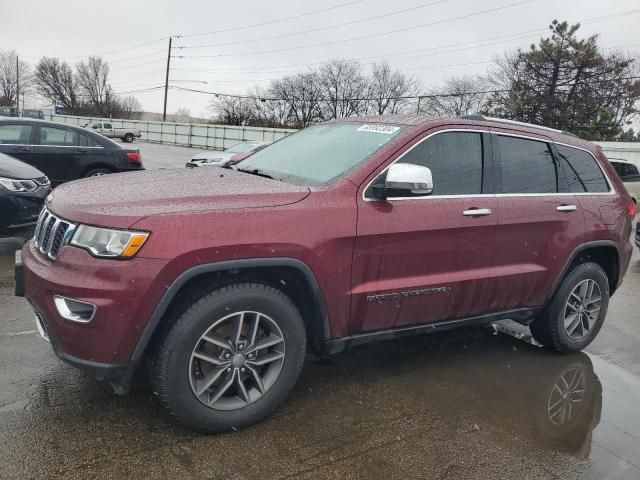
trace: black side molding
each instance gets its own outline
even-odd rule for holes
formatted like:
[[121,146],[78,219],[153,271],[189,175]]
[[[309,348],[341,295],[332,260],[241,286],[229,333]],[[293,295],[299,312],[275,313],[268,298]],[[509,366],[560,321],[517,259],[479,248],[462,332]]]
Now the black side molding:
[[369,343],[393,339],[406,336],[426,334],[441,331],[467,326],[485,325],[500,320],[513,320],[526,325],[530,324],[542,309],[520,309],[497,313],[444,321],[430,323],[394,329],[381,330],[353,335],[328,341],[323,344],[321,352],[325,355],[333,355],[341,352],[351,347]]
[[[544,304],[548,303],[555,294],[560,285],[560,284],[567,274],[570,267],[574,260],[583,252],[591,248],[602,247],[614,247],[618,255],[618,261],[619,263],[621,258],[618,246],[614,241],[608,240],[600,240],[598,241],[592,241],[584,243],[575,248],[565,263],[560,273],[556,279],[548,297]],[[617,265],[618,271],[618,275],[621,270],[620,264]],[[616,287],[620,285],[620,277],[618,280]]]

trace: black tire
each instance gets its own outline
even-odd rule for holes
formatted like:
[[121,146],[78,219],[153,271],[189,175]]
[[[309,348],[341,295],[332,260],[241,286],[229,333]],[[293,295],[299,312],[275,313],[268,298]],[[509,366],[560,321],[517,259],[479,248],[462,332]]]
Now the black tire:
[[105,175],[113,173],[112,171],[106,168],[95,168],[90,170],[85,173],[84,178],[99,176]]
[[122,140],[127,143],[132,143],[134,140],[134,136],[132,133],[129,133],[125,134]]
[[[573,268],[561,283],[557,291],[541,315],[530,326],[532,336],[545,347],[564,353],[576,352],[584,349],[594,340],[603,324],[607,312],[610,294],[608,277],[602,267],[596,263],[588,262],[577,265]],[[565,329],[564,322],[567,303],[572,292],[584,280],[592,280],[596,282],[601,294],[600,308],[595,319],[588,332],[582,338],[576,339],[571,338]]]
[[[303,365],[306,351],[306,335],[303,321],[299,311],[290,299],[282,292],[264,284],[252,283],[242,283],[222,287],[185,306],[174,323],[159,343],[153,361],[152,381],[154,392],[177,419],[192,429],[207,434],[235,430],[254,424],[271,414],[289,394],[296,383]],[[273,384],[258,399],[239,408],[231,410],[221,410],[205,405],[192,389],[192,354],[204,333],[221,319],[241,310],[259,312],[271,318],[282,332],[285,354],[280,371]],[[233,379],[232,374],[224,374]]]

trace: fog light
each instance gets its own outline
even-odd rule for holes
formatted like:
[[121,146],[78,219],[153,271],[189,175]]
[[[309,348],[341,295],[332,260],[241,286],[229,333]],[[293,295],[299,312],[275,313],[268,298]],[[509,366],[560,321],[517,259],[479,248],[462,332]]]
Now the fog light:
[[59,296],[54,296],[54,302],[58,312],[61,317],[67,320],[82,323],[88,323],[93,319],[96,310],[96,306],[90,303]]

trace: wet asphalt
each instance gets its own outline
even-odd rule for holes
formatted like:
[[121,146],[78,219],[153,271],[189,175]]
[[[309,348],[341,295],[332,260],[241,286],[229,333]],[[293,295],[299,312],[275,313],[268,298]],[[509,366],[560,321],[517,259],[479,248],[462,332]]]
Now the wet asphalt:
[[266,421],[236,433],[213,436],[197,435],[176,424],[142,379],[130,396],[118,397],[109,388],[58,360],[36,333],[33,314],[25,300],[13,297],[13,257],[9,253],[20,239],[0,240],[0,299],[0,479],[116,479],[129,478],[250,479],[264,478],[341,479],[435,478],[442,479],[554,478],[569,479],[640,479],[640,256],[636,248],[624,285],[612,299],[604,328],[585,354],[558,355],[531,344],[526,329],[506,321],[494,328],[466,329],[386,342],[358,348],[328,359],[309,358],[291,397]]

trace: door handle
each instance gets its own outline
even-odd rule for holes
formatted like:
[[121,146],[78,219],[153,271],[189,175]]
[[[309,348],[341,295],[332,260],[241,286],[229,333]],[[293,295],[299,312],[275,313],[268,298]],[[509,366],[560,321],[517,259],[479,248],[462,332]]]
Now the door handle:
[[75,152],[78,153],[87,153],[90,151],[87,149],[76,149]]
[[28,152],[30,151],[30,147],[28,146],[17,146],[19,147],[15,147],[15,151],[24,152]]
[[556,210],[562,212],[567,212],[576,211],[577,209],[576,205],[561,205],[557,207],[556,206]]
[[471,217],[480,216],[485,216],[490,215],[492,214],[492,210],[488,208],[472,208],[461,212],[465,216],[473,216]]

